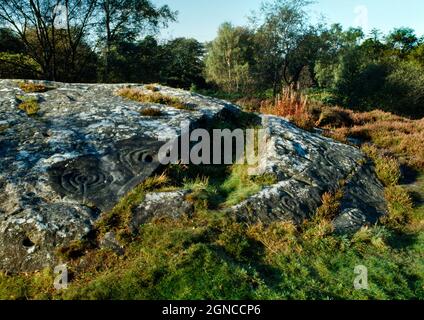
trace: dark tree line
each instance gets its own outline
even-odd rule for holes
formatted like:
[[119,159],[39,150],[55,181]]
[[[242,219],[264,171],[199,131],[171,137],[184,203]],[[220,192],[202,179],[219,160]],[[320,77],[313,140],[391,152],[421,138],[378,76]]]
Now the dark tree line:
[[0,78],[27,78],[74,82],[157,82],[183,88],[206,88],[228,95],[254,97],[274,97],[286,86],[305,91],[312,97],[325,102],[362,110],[368,110],[378,108],[406,115],[424,116],[424,39],[418,37],[411,28],[399,28],[385,36],[375,30],[366,36],[360,28],[343,29],[340,25],[311,24],[307,12],[310,0],[270,0],[264,3],[258,13],[252,16],[251,23],[246,26],[234,26],[229,23],[222,24],[215,39],[209,43],[203,44],[194,39],[180,38],[160,43],[155,36],[159,29],[176,20],[177,14],[167,6],[156,6],[149,0],[0,0]]
[[59,81],[146,82],[163,82],[182,87],[190,87],[192,83],[202,85],[202,66],[203,46],[194,39],[176,39],[160,45],[151,35],[171,21],[175,21],[177,13],[173,11],[167,6],[158,7],[148,0],[0,0],[0,77],[36,78]]
[[350,28],[346,31],[338,24],[328,26],[324,24],[311,25],[306,9],[310,2],[306,0],[272,0],[263,5],[259,13],[252,17],[253,24],[248,26],[234,26],[226,22],[219,28],[217,38],[209,44],[205,62],[207,80],[217,85],[221,90],[234,95],[275,97],[283,87],[290,86],[307,92],[309,96],[327,103],[336,104],[354,109],[367,110],[379,108],[396,113],[418,117],[424,116],[424,39],[418,37],[411,28],[397,28],[387,35],[383,35],[375,29],[368,36],[359,28]]

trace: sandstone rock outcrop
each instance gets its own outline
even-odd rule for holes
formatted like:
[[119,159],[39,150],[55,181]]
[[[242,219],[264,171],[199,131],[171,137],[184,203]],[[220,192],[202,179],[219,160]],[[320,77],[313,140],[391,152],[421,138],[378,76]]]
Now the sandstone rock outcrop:
[[[237,114],[241,112],[237,107],[227,102],[161,86],[160,93],[173,97],[177,97],[194,107],[188,111],[159,104],[146,104],[123,99],[115,94],[117,89],[130,86],[148,90],[140,85],[72,84],[43,82],[50,90],[43,93],[24,93],[15,80],[0,80],[0,269],[14,272],[37,270],[57,262],[56,249],[87,235],[100,215],[111,208],[129,191],[149,176],[162,169],[157,160],[157,151],[166,139],[179,138],[181,121],[188,121],[193,127],[200,126],[228,113]],[[266,154],[260,155],[263,172],[276,174],[278,182],[229,209],[242,220],[252,222],[290,219],[299,222],[311,215],[321,203],[322,193],[336,189],[340,180],[346,179],[341,215],[334,220],[335,227],[340,232],[355,230],[366,223],[374,223],[385,211],[383,187],[376,177],[372,166],[358,149],[300,129],[279,117],[260,116],[262,124],[270,129]],[[157,214],[177,217],[183,213],[191,214],[194,209],[182,199],[186,191],[181,190],[170,194],[149,194],[135,211],[131,227],[135,228]],[[39,109],[36,115],[30,116],[18,108],[20,95],[31,96],[39,102]],[[154,107],[162,112],[160,117],[143,116],[142,109]]]

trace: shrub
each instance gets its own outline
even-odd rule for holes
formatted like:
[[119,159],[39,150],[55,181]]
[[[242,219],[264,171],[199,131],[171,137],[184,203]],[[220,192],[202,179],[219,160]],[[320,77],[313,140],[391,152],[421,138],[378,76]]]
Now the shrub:
[[28,56],[24,54],[20,53],[16,53],[0,52],[0,78],[7,79],[36,79],[40,76],[41,68],[39,64],[35,60]]
[[343,196],[343,190],[339,189],[334,193],[327,192],[323,194],[322,199],[322,204],[317,210],[314,217],[315,221],[324,220],[331,221],[339,214],[340,210],[341,202],[340,202]]
[[335,107],[331,108],[330,107],[326,107],[322,109],[319,119],[316,123],[317,126],[324,127],[328,126],[333,128],[342,127],[349,127],[353,125],[353,121],[351,117],[352,113],[351,111],[343,109],[339,107]]

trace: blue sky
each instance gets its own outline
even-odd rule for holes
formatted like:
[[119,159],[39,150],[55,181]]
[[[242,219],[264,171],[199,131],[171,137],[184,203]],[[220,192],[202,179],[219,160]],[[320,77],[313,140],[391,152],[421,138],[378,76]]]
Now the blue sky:
[[[377,28],[386,33],[396,27],[409,26],[416,30],[418,35],[424,35],[424,1],[419,0],[317,0],[315,5],[310,6],[309,13],[315,21],[321,14],[325,16],[328,23],[340,22],[345,27],[360,25],[369,30]],[[162,38],[169,39],[180,37],[192,37],[202,41],[208,41],[214,38],[219,25],[223,22],[228,21],[236,25],[243,25],[247,23],[247,18],[253,10],[258,10],[262,0],[152,0],[156,5],[167,4],[174,10],[179,10],[178,22],[172,24],[162,32]]]

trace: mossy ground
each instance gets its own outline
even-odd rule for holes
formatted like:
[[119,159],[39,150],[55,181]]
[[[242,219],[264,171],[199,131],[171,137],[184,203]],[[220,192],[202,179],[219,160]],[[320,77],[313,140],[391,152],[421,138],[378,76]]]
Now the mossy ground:
[[[172,166],[160,176],[148,180],[133,191],[98,222],[98,235],[113,229],[126,249],[123,256],[83,243],[76,244],[74,250],[78,255],[67,254],[71,282],[67,290],[57,292],[53,288],[53,275],[51,270],[29,275],[0,275],[0,298],[5,299],[295,299],[424,299],[424,207],[422,201],[424,193],[424,174],[417,177],[413,185],[399,186],[402,182],[395,154],[388,156],[380,149],[371,147],[366,150],[376,164],[378,174],[385,184],[390,214],[374,226],[365,227],[353,235],[343,236],[334,234],[331,219],[339,210],[340,192],[323,195],[323,203],[314,218],[298,226],[288,222],[277,222],[268,226],[260,224],[248,225],[239,222],[224,212],[225,208],[244,199],[264,186],[275,181],[271,175],[253,178],[246,175],[246,166]],[[141,202],[146,191],[155,190],[171,190],[181,187],[192,191],[188,198],[195,203],[195,215],[176,220],[161,218],[140,226],[138,235],[133,235],[125,228],[131,208]],[[369,290],[354,289],[355,269],[359,264],[368,268]]]

